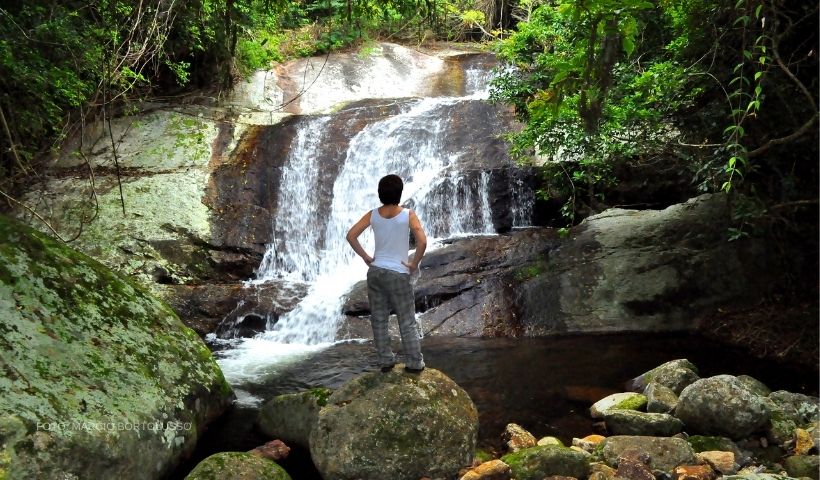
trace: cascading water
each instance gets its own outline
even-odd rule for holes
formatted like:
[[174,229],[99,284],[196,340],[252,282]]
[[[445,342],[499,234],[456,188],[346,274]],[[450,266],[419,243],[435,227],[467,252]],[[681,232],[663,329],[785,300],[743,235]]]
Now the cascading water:
[[314,220],[324,215],[319,210],[316,185],[321,171],[317,148],[327,127],[330,116],[319,116],[308,120],[307,125],[299,129],[283,169],[279,197],[286,200],[286,204],[278,209],[273,224],[274,230],[273,234],[274,242],[269,245],[257,273],[256,283],[263,283],[280,277],[296,281],[311,281],[318,275],[320,238],[318,229],[305,227],[318,223]]
[[[472,74],[468,79],[469,97],[426,98],[407,103],[397,115],[369,124],[350,140],[343,164],[334,182],[332,202],[328,211],[320,211],[315,197],[322,170],[316,149],[329,127],[328,116],[319,116],[308,119],[294,139],[284,166],[279,197],[281,206],[274,220],[274,238],[252,284],[278,279],[309,282],[310,288],[305,298],[290,312],[284,315],[268,330],[221,353],[220,365],[231,383],[262,376],[290,360],[297,360],[317,349],[331,344],[336,338],[343,297],[356,282],[365,278],[366,266],[353,252],[345,240],[346,231],[364,214],[380,204],[376,192],[377,181],[386,174],[394,173],[406,180],[402,201],[412,205],[431,239],[470,234],[494,234],[488,196],[489,175],[484,171],[471,179],[458,170],[458,162],[466,153],[449,148],[445,137],[454,135],[450,117],[451,109],[460,102],[476,101],[486,97],[486,90],[475,91],[485,86]],[[360,239],[366,250],[372,251],[372,238],[368,230]]]

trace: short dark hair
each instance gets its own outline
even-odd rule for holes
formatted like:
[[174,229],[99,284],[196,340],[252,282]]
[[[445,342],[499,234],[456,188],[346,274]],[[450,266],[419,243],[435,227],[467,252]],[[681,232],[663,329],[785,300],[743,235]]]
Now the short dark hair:
[[381,178],[378,185],[378,196],[380,201],[385,205],[389,205],[393,204],[398,205],[401,199],[401,195],[403,190],[403,182],[401,178],[394,174],[390,174]]

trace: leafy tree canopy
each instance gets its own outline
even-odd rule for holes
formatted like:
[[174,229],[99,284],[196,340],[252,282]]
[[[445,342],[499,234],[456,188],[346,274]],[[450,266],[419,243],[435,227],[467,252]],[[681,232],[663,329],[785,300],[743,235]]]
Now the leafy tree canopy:
[[[543,161],[546,180],[543,196],[567,198],[562,211],[570,222],[577,221],[576,213],[588,214],[606,206],[605,190],[619,179],[613,172],[621,164],[662,161],[686,170],[701,191],[732,190],[740,187],[738,215],[750,218],[768,213],[766,203],[816,204],[817,43],[817,4],[756,0],[707,1],[697,0],[647,2],[642,0],[563,0],[543,3],[528,10],[514,33],[499,43],[498,54],[505,64],[495,82],[494,98],[512,104],[526,127],[511,138],[515,153],[522,158],[538,157]],[[799,177],[809,180],[798,188]],[[740,227],[733,235],[746,234]]]

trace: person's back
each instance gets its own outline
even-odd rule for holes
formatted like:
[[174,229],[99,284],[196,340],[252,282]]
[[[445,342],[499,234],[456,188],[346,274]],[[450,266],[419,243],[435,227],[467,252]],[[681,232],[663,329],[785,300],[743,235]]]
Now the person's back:
[[[409,274],[409,268],[403,264],[408,260],[409,240],[409,210],[399,207],[398,214],[384,206],[371,210],[370,225],[374,233],[375,240],[374,259],[372,266]],[[387,218],[380,213],[380,209],[384,209],[387,215],[394,214]]]
[[[379,198],[383,205],[368,212],[349,230],[346,237],[351,246],[369,267],[367,278],[374,342],[379,358],[379,363],[383,372],[389,371],[395,364],[395,356],[391,348],[387,325],[391,306],[397,313],[406,362],[406,371],[419,372],[425,367],[420,349],[420,341],[415,320],[415,305],[411,275],[417,271],[426,248],[426,235],[417,216],[413,211],[399,206],[403,183],[397,175],[387,175],[380,180],[378,188]],[[374,230],[375,244],[374,256],[367,254],[357,239],[368,226]],[[413,233],[416,244],[416,250],[412,259],[408,260],[409,242],[409,232]]]

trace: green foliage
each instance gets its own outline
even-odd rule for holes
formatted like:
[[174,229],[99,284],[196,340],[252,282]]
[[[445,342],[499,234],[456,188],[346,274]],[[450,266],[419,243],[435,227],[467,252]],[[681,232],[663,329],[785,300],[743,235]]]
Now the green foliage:
[[237,65],[242,73],[246,75],[255,70],[269,68],[273,62],[281,62],[284,57],[279,47],[284,39],[282,35],[278,35],[266,30],[261,30],[248,35],[238,40],[236,56]]
[[[703,0],[661,1],[654,5],[640,1],[618,2],[591,0],[582,2],[561,1],[542,4],[528,11],[527,20],[518,24],[517,31],[496,46],[503,64],[494,83],[493,99],[514,105],[517,116],[526,124],[521,132],[511,135],[512,152],[523,161],[534,159],[543,166],[544,184],[541,196],[566,200],[562,213],[570,223],[607,205],[602,192],[614,187],[619,166],[655,158],[673,158],[679,171],[688,172],[701,191],[733,191],[740,181],[758,177],[767,168],[775,168],[784,181],[777,189],[793,183],[775,158],[768,165],[752,164],[749,159],[769,148],[771,143],[759,146],[773,136],[759,126],[763,116],[772,111],[769,124],[787,138],[804,121],[803,133],[817,113],[817,103],[809,93],[808,84],[817,87],[817,73],[798,76],[783,62],[776,62],[777,45],[789,44],[816,65],[806,34],[816,40],[816,4],[785,8],[778,3],[756,0],[711,2]],[[781,108],[766,110],[768,83],[774,81],[774,72],[779,74],[778,90],[784,87],[804,99],[783,98]],[[759,196],[752,182],[744,188],[745,194]],[[791,125],[784,133],[783,119]]]
[[603,202],[599,190],[613,181],[611,172],[615,159],[644,155],[663,142],[670,129],[664,122],[669,113],[690,103],[695,93],[690,89],[682,66],[673,59],[656,55],[664,49],[658,38],[636,35],[649,25],[655,28],[651,3],[640,1],[621,2],[595,1],[591,2],[563,2],[538,6],[531,14],[530,21],[519,24],[517,31],[498,46],[499,57],[508,65],[494,82],[493,98],[514,104],[519,118],[526,122],[525,130],[513,137],[513,152],[521,158],[537,155],[544,163],[545,188],[541,195],[568,199],[562,211],[569,222],[574,222],[577,210],[588,212]]

